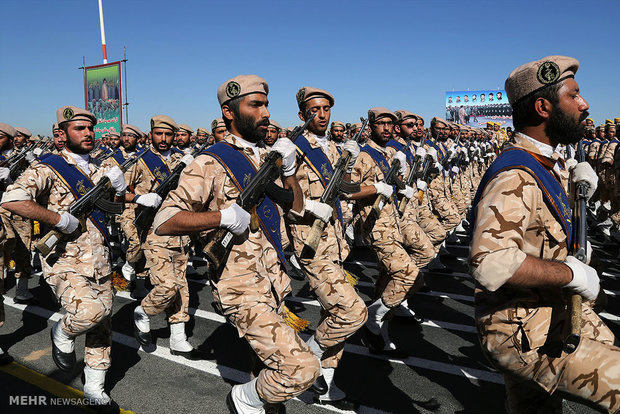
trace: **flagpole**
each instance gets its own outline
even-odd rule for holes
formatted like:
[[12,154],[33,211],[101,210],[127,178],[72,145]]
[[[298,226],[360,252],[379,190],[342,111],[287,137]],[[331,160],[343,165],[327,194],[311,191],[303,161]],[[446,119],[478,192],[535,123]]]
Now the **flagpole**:
[[102,0],[98,0],[99,10],[100,29],[101,33],[102,50],[103,54],[103,63],[106,64],[107,62],[107,53],[105,35],[104,20],[103,15]]

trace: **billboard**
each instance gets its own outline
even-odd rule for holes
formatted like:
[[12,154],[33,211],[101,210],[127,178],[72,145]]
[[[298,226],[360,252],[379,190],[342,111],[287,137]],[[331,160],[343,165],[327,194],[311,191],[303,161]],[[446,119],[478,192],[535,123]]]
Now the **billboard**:
[[469,90],[465,91],[448,91],[445,95],[446,119],[461,124],[466,124],[475,127],[480,127],[484,128],[489,121],[493,122],[500,123],[502,127],[512,127],[512,109],[509,104],[507,96],[504,90]]
[[121,66],[119,61],[107,64],[87,67],[84,68],[84,82],[85,108],[94,114],[97,119],[97,124],[95,127],[95,139],[98,140],[105,134],[109,132],[120,132],[122,124]]

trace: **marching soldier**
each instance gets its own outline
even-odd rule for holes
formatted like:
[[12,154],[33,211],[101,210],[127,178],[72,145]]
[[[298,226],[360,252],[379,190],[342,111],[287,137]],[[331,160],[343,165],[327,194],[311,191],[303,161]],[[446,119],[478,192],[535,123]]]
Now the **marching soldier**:
[[[371,351],[396,356],[406,356],[405,352],[398,350],[395,344],[389,338],[387,322],[383,320],[388,311],[398,307],[409,295],[419,273],[419,269],[405,248],[403,238],[398,219],[397,202],[392,185],[383,181],[390,167],[386,145],[391,138],[394,124],[398,119],[394,113],[385,108],[377,107],[369,110],[368,115],[371,134],[370,138],[362,148],[351,175],[352,182],[361,182],[361,192],[350,195],[351,200],[357,200],[356,213],[360,215],[362,237],[376,255],[378,259],[380,274],[376,284],[376,293],[379,297],[368,307],[368,320],[363,330],[365,343]],[[378,218],[374,212],[373,205],[379,195],[385,197],[386,203],[381,209]],[[405,175],[406,165],[401,165],[398,174]]]
[[227,133],[226,125],[223,119],[221,118],[217,118],[212,121],[211,128],[212,133],[215,142],[219,142],[223,140]]
[[[333,405],[341,409],[355,409],[358,404],[350,399],[334,383],[334,373],[342,356],[346,339],[352,335],[366,322],[367,312],[365,304],[347,280],[342,264],[349,253],[349,247],[344,238],[344,220],[339,198],[333,207],[319,201],[333,173],[333,168],[339,157],[336,145],[328,140],[326,135],[334,99],[329,92],[311,87],[301,87],[296,96],[299,108],[299,118],[305,122],[309,113],[316,114],[304,134],[295,141],[299,156],[296,176],[304,195],[304,212],[299,215],[293,213],[287,223],[290,227],[293,247],[302,271],[323,309],[323,315],[314,335],[306,342],[322,364],[321,375],[311,389],[317,394],[319,402]],[[313,258],[303,256],[303,248],[316,218],[327,224]],[[357,142],[350,141],[342,147],[353,155],[346,174],[350,174],[360,150]]]
[[[152,342],[150,331],[150,318],[165,311],[170,328],[170,351],[172,355],[179,355],[192,360],[200,358],[198,353],[187,340],[185,325],[189,320],[189,289],[186,274],[189,258],[189,236],[161,236],[154,233],[151,227],[148,232],[142,245],[150,280],[154,288],[146,294],[134,311],[135,336],[141,345],[146,346]],[[149,152],[145,154],[132,172],[130,182],[136,194],[134,202],[146,207],[157,208],[161,202],[161,197],[153,192],[161,182],[180,162],[188,166],[193,160],[193,156],[171,148],[172,138],[178,130],[178,126],[169,116],[157,115],[151,119],[151,133],[152,145]],[[146,197],[148,202],[141,204],[141,198]]]
[[[84,395],[92,404],[118,412],[118,407],[104,391],[105,375],[110,366],[111,320],[113,294],[112,283],[110,279],[111,267],[107,231],[102,211],[95,209],[85,221],[85,231],[78,230],[79,220],[67,211],[80,195],[104,176],[108,177],[118,199],[125,193],[126,184],[119,168],[104,169],[98,160],[88,156],[94,145],[94,126],[96,119],[92,113],[76,107],[66,106],[57,110],[60,134],[66,137],[66,146],[59,155],[47,154],[24,172],[3,196],[2,206],[10,212],[51,225],[65,235],[56,248],[43,260],[44,276],[67,313],[51,328],[53,360],[60,370],[69,371],[75,366],[76,360],[74,348],[75,336],[86,334]],[[46,196],[48,200],[47,208],[37,204],[36,200]]]
[[[280,236],[283,223],[276,207],[267,195],[256,214],[261,224],[257,232],[248,232],[250,215],[235,203],[247,173],[251,177],[261,163],[261,157],[268,152],[256,145],[264,138],[269,124],[267,105],[268,85],[263,79],[255,75],[240,75],[219,86],[217,95],[229,133],[223,141],[212,146],[183,172],[176,190],[172,191],[155,219],[154,227],[157,234],[181,234],[196,233],[220,227],[229,230],[234,236],[228,260],[211,280],[215,300],[226,317],[237,329],[240,337],[244,337],[265,366],[255,378],[246,384],[234,385],[226,400],[231,413],[262,413],[264,403],[281,403],[298,395],[311,386],[319,375],[319,361],[309,348],[283,319],[284,306],[283,299],[290,290],[290,281],[282,267],[285,263]],[[299,215],[303,208],[303,195],[295,177],[296,148],[290,140],[282,138],[277,140],[272,149],[281,155],[284,187],[293,191],[295,201],[286,209],[293,209]]]
[[[550,56],[515,68],[506,81],[506,89],[513,112],[513,120],[516,131],[514,144],[508,144],[483,177],[473,205],[474,225],[470,262],[476,283],[475,304],[476,325],[484,353],[494,366],[504,373],[509,413],[529,413],[535,406],[539,412],[561,412],[561,392],[587,400],[610,413],[620,410],[620,400],[617,396],[620,385],[620,361],[617,356],[620,349],[614,346],[614,336],[591,308],[600,291],[599,279],[596,270],[571,255],[572,239],[570,202],[566,194],[568,182],[585,184],[589,198],[597,186],[597,175],[585,161],[572,167],[570,173],[554,148],[558,144],[572,144],[582,138],[584,130],[580,123],[586,120],[588,104],[581,96],[574,77],[580,64],[576,59],[562,56]],[[581,312],[581,340],[572,354],[563,350],[563,343],[570,332],[570,298],[574,293],[583,296],[582,310],[575,308],[572,312]]]
[[191,154],[192,150],[190,143],[190,138],[193,134],[193,129],[189,126],[185,124],[178,124],[178,131],[176,132],[175,139],[174,143],[177,149],[179,150],[185,155]]
[[264,140],[263,141],[264,145],[268,148],[271,148],[278,138],[281,127],[277,122],[270,119],[270,123]]

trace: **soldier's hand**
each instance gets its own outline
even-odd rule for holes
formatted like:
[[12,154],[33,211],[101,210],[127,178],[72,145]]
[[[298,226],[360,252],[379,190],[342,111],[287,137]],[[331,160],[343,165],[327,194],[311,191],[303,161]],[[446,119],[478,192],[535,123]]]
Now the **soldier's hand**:
[[10,181],[10,172],[9,168],[4,167],[0,167],[0,181]]
[[397,151],[394,156],[394,158],[400,162],[399,171],[399,175],[403,176],[406,174],[407,166],[406,154],[405,153],[401,151]]
[[244,233],[249,226],[251,219],[251,215],[237,204],[235,203],[229,207],[220,211],[221,216],[220,227],[226,228],[235,235],[240,235]]
[[43,152],[44,151],[40,148],[36,148],[33,150],[33,154],[37,157],[39,157]]
[[343,150],[349,152],[352,156],[349,162],[346,173],[350,174],[352,172],[353,168],[358,157],[360,153],[360,148],[357,142],[356,142],[352,140],[347,140],[343,146]]
[[383,182],[379,182],[372,184],[375,188],[377,193],[386,197],[391,197],[393,193],[393,187]]
[[108,170],[104,175],[109,178],[112,187],[116,192],[116,196],[121,196],[125,194],[127,186],[124,177],[123,173],[118,166],[114,166]]
[[183,156],[181,160],[182,163],[186,165],[188,165],[192,163],[194,159],[194,157],[190,154],[186,154],[188,155]]
[[55,226],[61,233],[66,234],[72,234],[76,230],[79,225],[79,220],[74,216],[67,212],[63,212],[65,213],[60,213],[60,220]]
[[286,177],[293,175],[295,173],[296,161],[296,146],[290,139],[286,138],[281,138],[276,141],[272,147],[272,151],[274,151],[280,154],[282,158],[282,163],[283,175]]
[[427,183],[424,181],[420,179],[417,179],[416,184],[416,188],[417,186],[418,190],[423,191],[423,192],[427,190]]
[[460,171],[458,167],[457,166],[453,166],[451,169],[451,170],[454,174],[458,174]]
[[399,189],[399,194],[403,195],[405,198],[410,199],[414,196],[415,190],[410,186],[406,185],[404,189],[400,190]]
[[573,158],[570,158],[565,161],[565,166],[568,171],[571,171],[578,163],[578,161],[577,160]]
[[567,256],[565,263],[571,270],[573,275],[572,281],[564,286],[579,294],[586,300],[593,300],[597,298],[600,288],[600,280],[596,270],[572,256]]
[[585,184],[586,188],[586,200],[589,200],[594,193],[597,187],[598,183],[598,177],[596,173],[588,162],[580,162],[574,166],[570,172],[571,173],[570,178],[572,183],[577,184]]
[[315,217],[326,223],[327,223],[332,215],[333,209],[330,205],[314,200],[306,199],[304,208],[305,212],[309,212],[311,214]]
[[438,162],[437,151],[435,148],[432,147],[427,150],[427,154],[431,156],[434,162],[436,163]]
[[421,146],[416,149],[416,156],[418,156],[423,159],[426,156],[427,152],[422,146]]
[[148,193],[144,195],[137,195],[134,202],[145,207],[153,208],[157,208],[162,202],[162,198],[158,194],[154,193]]

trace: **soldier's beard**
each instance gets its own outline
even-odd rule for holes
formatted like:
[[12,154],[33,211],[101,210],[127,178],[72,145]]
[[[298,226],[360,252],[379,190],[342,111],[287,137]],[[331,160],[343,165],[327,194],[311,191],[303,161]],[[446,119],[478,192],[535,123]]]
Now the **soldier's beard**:
[[269,126],[269,119],[261,119],[260,121],[256,121],[253,117],[244,115],[240,113],[235,121],[237,131],[241,134],[241,138],[254,143],[258,142],[266,137],[267,129],[259,129],[259,126]]
[[558,106],[556,105],[545,128],[545,133],[554,147],[559,144],[564,144],[564,145],[577,143],[585,135],[585,125],[580,124],[590,115],[585,110],[577,120],[570,116]]

